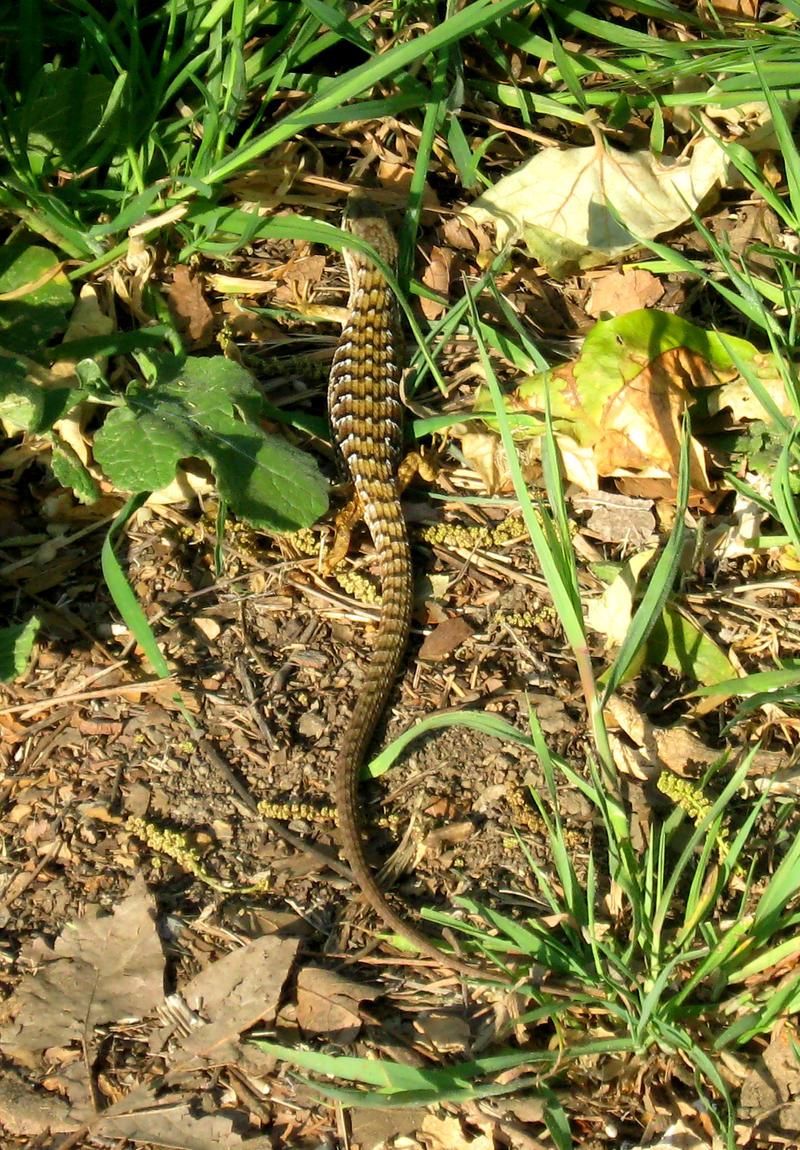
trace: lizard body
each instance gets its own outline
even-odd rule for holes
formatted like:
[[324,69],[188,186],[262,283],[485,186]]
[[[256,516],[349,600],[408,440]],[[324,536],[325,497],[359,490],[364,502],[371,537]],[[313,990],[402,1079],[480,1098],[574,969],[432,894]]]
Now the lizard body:
[[[334,793],[342,850],[363,894],[387,925],[410,941],[422,954],[453,970],[474,976],[482,973],[443,951],[392,907],[377,882],[364,851],[358,792],[359,773],[407,647],[413,602],[413,578],[410,550],[397,476],[402,451],[401,348],[396,300],[382,272],[363,251],[347,248],[344,254],[350,282],[347,316],[333,360],[328,395],[329,416],[336,453],[354,487],[354,507],[344,512],[344,544],[333,543],[338,558],[346,549],[354,511],[365,520],[378,556],[382,595],[379,626],[371,660],[341,744],[335,774]],[[380,209],[361,191],[349,197],[344,223],[347,231],[370,244],[390,268],[395,268],[397,243]]]

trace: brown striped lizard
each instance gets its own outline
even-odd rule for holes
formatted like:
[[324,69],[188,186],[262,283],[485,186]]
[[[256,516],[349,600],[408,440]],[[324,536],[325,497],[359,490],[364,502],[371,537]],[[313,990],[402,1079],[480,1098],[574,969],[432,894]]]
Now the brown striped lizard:
[[[338,517],[336,538],[328,558],[329,569],[347,552],[351,526],[363,517],[378,556],[382,597],[378,631],[365,677],[341,744],[336,768],[334,792],[342,851],[364,896],[387,925],[412,943],[420,953],[461,974],[486,977],[483,972],[440,950],[435,943],[392,907],[378,883],[365,855],[358,789],[359,773],[407,647],[413,602],[413,576],[408,536],[400,498],[406,463],[401,464],[402,442],[401,361],[402,351],[397,302],[381,269],[358,248],[344,249],[350,287],[346,318],[333,360],[328,393],[329,416],[336,456],[354,487],[354,498]],[[367,194],[359,190],[350,194],[342,226],[354,236],[368,243],[393,271],[396,264],[398,244],[383,214]]]

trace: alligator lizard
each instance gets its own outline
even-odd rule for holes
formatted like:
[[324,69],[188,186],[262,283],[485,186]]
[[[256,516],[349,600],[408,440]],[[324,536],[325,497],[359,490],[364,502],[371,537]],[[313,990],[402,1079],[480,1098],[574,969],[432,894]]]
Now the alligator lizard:
[[[334,355],[328,394],[329,416],[337,459],[354,486],[354,503],[341,514],[331,560],[347,550],[349,528],[358,516],[366,523],[378,556],[382,596],[379,626],[370,663],[341,744],[335,775],[334,793],[342,850],[363,894],[387,925],[412,943],[418,951],[450,969],[474,976],[482,973],[442,951],[389,904],[368,863],[363,844],[358,793],[359,772],[407,646],[413,601],[413,583],[410,550],[397,475],[402,450],[401,349],[397,303],[386,279],[372,260],[359,250],[347,247],[344,252],[350,287],[346,321]],[[392,269],[398,256],[395,238],[379,207],[360,189],[349,196],[343,224],[346,231],[370,244]]]

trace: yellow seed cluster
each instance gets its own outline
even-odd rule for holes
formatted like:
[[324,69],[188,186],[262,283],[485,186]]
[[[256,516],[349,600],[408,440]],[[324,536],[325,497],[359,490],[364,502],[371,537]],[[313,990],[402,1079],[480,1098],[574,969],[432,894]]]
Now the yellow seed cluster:
[[311,556],[316,555],[319,551],[319,540],[317,535],[309,528],[304,528],[296,531],[285,536],[286,541],[299,552]]
[[252,559],[259,559],[262,553],[262,545],[258,534],[246,524],[228,519],[225,530],[229,543],[242,553]]
[[527,532],[523,519],[519,516],[511,516],[497,523],[492,529],[493,546],[497,547],[515,539],[526,536]]
[[269,800],[261,800],[257,806],[258,812],[264,817],[287,822],[296,819],[336,821],[336,812],[334,807],[327,805],[317,805],[301,802],[273,802]]
[[[532,833],[545,837],[549,834],[547,825],[539,812],[533,809],[529,802],[525,787],[515,780],[510,780],[507,789],[507,800],[516,821]],[[565,844],[570,850],[586,849],[588,845],[586,835],[575,829],[562,828],[562,837]]]
[[125,827],[128,832],[141,840],[153,851],[167,856],[210,888],[226,894],[241,894],[256,893],[268,889],[269,883],[267,879],[251,885],[241,886],[220,881],[206,868],[197,849],[191,846],[186,833],[158,826],[139,816],[129,816],[125,823]]
[[541,616],[529,610],[516,612],[508,611],[500,611],[493,615],[492,622],[498,624],[505,624],[511,627],[526,630],[530,630],[535,628]]
[[[316,822],[321,820],[330,822],[335,825],[338,821],[336,808],[330,805],[290,801],[286,802],[273,802],[269,800],[261,800],[257,806],[258,812],[264,817],[287,822],[299,818]],[[371,825],[376,825],[393,832],[397,831],[401,821],[400,816],[393,814],[389,814],[371,820]]]
[[337,569],[335,573],[335,579],[345,593],[362,602],[370,604],[377,604],[381,598],[379,589],[367,578],[359,573],[351,570]]
[[[703,795],[702,791],[688,780],[675,775],[664,769],[657,780],[658,789],[674,801],[698,825],[710,812],[713,804]],[[729,852],[729,835],[724,829],[720,829],[715,837],[718,856],[721,862],[725,861]]]
[[697,822],[701,821],[710,811],[712,805],[699,789],[687,780],[675,775],[668,771],[663,771],[657,780],[658,789],[674,801],[692,818]]
[[450,522],[446,522],[423,527],[416,533],[417,537],[433,545],[439,545],[468,550],[497,548],[527,533],[521,517],[513,515],[490,527],[476,524],[468,525]]
[[471,550],[478,548],[486,549],[492,545],[492,531],[488,528],[476,525],[466,526],[461,524],[445,522],[421,528],[417,534],[419,538],[433,545],[440,545]]

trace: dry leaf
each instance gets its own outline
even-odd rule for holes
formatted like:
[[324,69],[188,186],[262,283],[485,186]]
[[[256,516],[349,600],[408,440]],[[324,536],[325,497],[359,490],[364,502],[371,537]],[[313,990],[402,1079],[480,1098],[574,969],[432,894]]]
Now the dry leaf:
[[222,626],[215,618],[208,616],[198,616],[193,621],[196,628],[203,634],[204,638],[210,642],[216,640],[219,636],[222,630]]
[[720,17],[741,18],[752,20],[758,19],[759,0],[714,0],[713,8],[705,2],[700,5],[700,11],[706,10],[704,14],[714,20]]
[[56,1094],[39,1089],[35,1090],[5,1068],[0,1079],[0,1128],[6,1135],[34,1137],[46,1134],[73,1130],[76,1124],[69,1116],[70,1105]]
[[149,248],[142,237],[131,232],[127,251],[123,259],[114,265],[112,271],[112,282],[116,295],[126,303],[135,318],[145,325],[153,319],[142,307],[144,290],[152,275],[155,264],[155,255],[153,249]]
[[651,501],[633,498],[614,492],[596,491],[584,496],[579,495],[573,496],[572,504],[576,511],[590,513],[583,532],[604,543],[622,543],[629,547],[644,547],[653,537],[656,530],[656,518],[653,512]]
[[[595,444],[594,459],[599,475],[608,476],[634,471],[645,477],[672,478],[677,476],[682,434],[682,416],[689,400],[688,384],[702,377],[705,364],[697,354],[684,347],[663,352],[645,366],[637,377],[621,388],[605,407],[602,430]],[[710,489],[702,448],[693,440],[690,446],[690,478],[694,488],[705,491]]]
[[634,1147],[630,1150],[715,1150],[722,1144],[716,1140],[711,1140],[699,1136],[680,1119],[668,1128],[657,1142]]
[[[94,284],[84,284],[71,314],[62,342],[69,343],[78,340],[109,335],[114,329],[114,319],[104,311],[100,299],[100,289]],[[77,359],[63,359],[55,362],[50,369],[53,379],[62,382],[73,377]],[[107,357],[98,356],[97,361],[102,369],[106,368]]]
[[272,1022],[276,1015],[280,998],[297,954],[300,940],[267,935],[231,952],[199,973],[183,990],[182,997],[187,1006],[205,1020],[180,1041],[184,1051],[200,1059],[217,1063],[236,1062],[238,1058],[237,1046],[239,1035],[261,1021]]
[[[709,416],[732,406],[749,416],[764,417],[753,397],[745,409],[745,388],[732,357],[757,374],[764,387],[777,393],[783,386],[774,357],[763,355],[743,339],[702,330],[670,313],[644,309],[596,324],[587,336],[581,353],[570,362],[522,380],[504,402],[518,443],[525,446],[542,434],[547,397],[568,479],[588,490],[597,489],[599,476],[617,477],[619,488],[631,494],[648,494],[643,481],[659,481],[652,495],[674,497],[680,453],[682,413],[701,399]],[[503,480],[502,454],[496,436],[467,442],[466,455],[480,473],[500,486]],[[710,484],[700,443],[690,440],[691,504],[709,503]],[[483,386],[476,396],[475,411],[491,427],[496,423],[489,388]]]
[[637,593],[639,576],[657,552],[656,548],[639,553],[631,557],[599,598],[594,599],[589,602],[586,613],[587,620],[592,629],[605,637],[605,648],[608,650],[621,644],[628,632],[633,614],[634,601]]
[[326,969],[307,965],[298,975],[296,1019],[302,1030],[310,1034],[323,1034],[344,1046],[355,1040],[361,1028],[361,1016],[358,1009],[359,1003],[364,1000],[374,1000],[380,993],[377,989],[369,988]]
[[293,304],[310,300],[314,288],[319,282],[326,266],[326,257],[319,255],[297,255],[281,268],[272,268],[272,274],[281,278],[282,282],[274,294],[274,300]]
[[168,506],[185,503],[193,504],[197,498],[215,494],[218,489],[206,461],[196,460],[183,462],[177,467],[175,477],[170,484],[151,494],[146,501],[146,505]]
[[244,1139],[239,1131],[246,1132],[249,1125],[246,1113],[238,1110],[220,1110],[212,1114],[202,1112],[198,1099],[187,1100],[183,1094],[164,1097],[153,1094],[151,1104],[133,1113],[104,1113],[97,1122],[92,1124],[93,1132],[106,1138],[125,1139],[171,1150],[242,1150],[272,1150],[273,1144],[271,1136],[265,1135]]
[[418,653],[418,657],[423,660],[436,661],[443,660],[463,643],[472,637],[474,630],[461,616],[447,619],[434,628],[425,639]]
[[464,213],[478,223],[495,222],[498,248],[509,239],[523,238],[531,254],[547,267],[551,274],[563,274],[569,266],[591,267],[639,246],[641,238],[652,238],[685,222],[689,215],[716,185],[727,183],[730,164],[715,138],[700,139],[689,161],[668,158],[656,159],[650,151],[626,153],[606,144],[595,129],[595,144],[587,148],[544,149],[474,201]]
[[[619,759],[615,750],[614,755],[621,770],[641,779],[655,779],[666,768],[683,777],[698,777],[712,763],[719,758],[719,750],[707,746],[685,725],[677,724],[667,728],[655,726],[651,720],[638,712],[629,701],[616,694],[609,699],[604,712],[608,725],[617,726],[625,733],[628,741],[624,743],[609,732],[619,750]],[[631,743],[635,743],[637,750],[632,750]]]
[[213,314],[203,294],[202,281],[185,265],[177,265],[173,268],[172,281],[166,289],[167,303],[175,325],[181,336],[185,349],[197,349],[209,346],[213,341]]
[[448,1116],[441,1118],[434,1115],[427,1115],[423,1123],[423,1130],[429,1150],[494,1150],[494,1140],[483,1133],[473,1138],[467,1136],[464,1132],[461,1121],[457,1118]]
[[421,1127],[427,1112],[423,1107],[410,1109],[407,1105],[402,1108],[380,1110],[363,1107],[350,1108],[348,1115],[352,1141],[350,1145],[357,1146],[361,1150],[427,1150],[418,1139],[417,1134]]
[[[776,130],[771,107],[766,100],[744,100],[732,105],[724,98],[727,94],[718,85],[711,85],[707,94],[710,102],[705,105],[704,112],[708,117],[724,122],[726,139],[735,139],[755,154],[770,151],[781,152],[781,143]],[[791,129],[800,108],[800,101],[787,99],[778,101],[784,117]],[[693,129],[695,121],[691,114],[694,109],[686,109],[676,106],[673,110],[673,116],[677,125],[682,113],[686,113],[685,120]],[[744,180],[734,175],[731,182],[735,186],[741,186]],[[715,96],[724,99],[721,104],[714,104]]]
[[660,279],[644,269],[626,267],[609,271],[593,281],[589,303],[586,309],[589,314],[597,318],[620,315],[642,308],[653,307],[664,295],[665,289]]
[[[470,431],[459,436],[455,428],[450,429],[454,438],[459,438],[462,453],[467,464],[481,477],[488,492],[492,494],[500,491],[509,490],[512,486],[507,458],[502,443],[497,435],[486,431],[476,432]],[[538,461],[538,448],[530,441],[518,443],[518,453],[525,477],[530,481],[542,474]]]
[[480,250],[487,250],[490,246],[488,237],[485,231],[477,229],[473,222],[469,221],[470,227],[465,226],[465,222],[456,217],[450,217],[443,222],[443,235],[450,248],[470,252],[474,252],[476,248]]
[[468,1022],[462,1017],[444,1010],[433,1010],[420,1014],[414,1021],[414,1027],[423,1037],[430,1048],[439,1053],[462,1053],[469,1048],[471,1037]]
[[15,1008],[15,1021],[1,1032],[2,1045],[34,1050],[65,1045],[82,1038],[99,1024],[143,1018],[163,999],[164,958],[156,927],[156,904],[139,874],[112,915],[88,915],[65,927],[52,948],[45,948],[38,972],[23,979],[8,1006]]
[[[451,249],[434,246],[431,251],[429,261],[422,276],[422,282],[438,294],[447,298],[449,294],[453,253]],[[445,305],[421,296],[420,305],[423,313],[428,320],[434,320],[440,317],[445,310]]]

